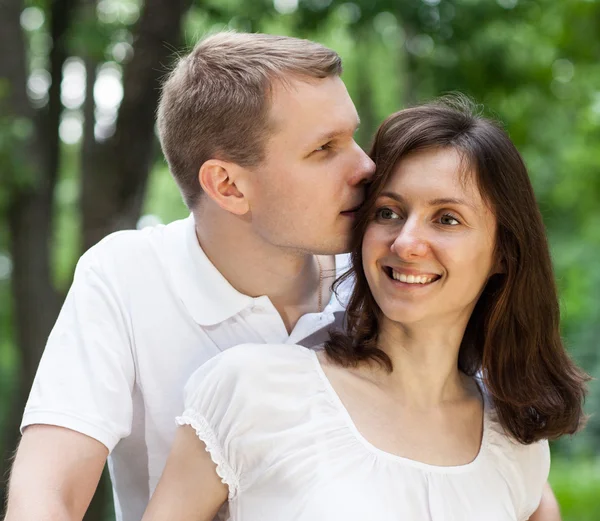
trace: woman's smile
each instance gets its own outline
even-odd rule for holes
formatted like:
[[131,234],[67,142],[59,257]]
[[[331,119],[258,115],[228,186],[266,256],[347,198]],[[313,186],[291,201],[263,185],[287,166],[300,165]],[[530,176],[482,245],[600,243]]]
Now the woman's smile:
[[414,270],[383,265],[382,270],[385,274],[389,282],[393,287],[403,291],[417,291],[421,292],[433,286],[441,279],[441,275],[434,273]]
[[478,190],[472,172],[465,172],[459,154],[449,147],[416,152],[401,160],[378,199],[372,221],[366,229],[363,245],[363,267],[374,297],[385,316],[394,322],[413,323],[429,318],[468,316],[478,297],[493,270],[496,220]]

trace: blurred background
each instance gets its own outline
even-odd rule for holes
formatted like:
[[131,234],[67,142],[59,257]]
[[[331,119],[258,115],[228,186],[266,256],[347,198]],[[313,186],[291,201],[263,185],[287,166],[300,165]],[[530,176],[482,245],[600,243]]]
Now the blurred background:
[[[5,476],[17,441],[20,417],[44,344],[69,286],[76,261],[83,251],[113,230],[148,226],[188,215],[162,157],[153,127],[160,82],[175,59],[206,32],[227,29],[292,35],[314,39],[335,49],[344,57],[344,78],[362,119],[358,140],[366,149],[378,124],[392,111],[452,91],[463,91],[482,104],[487,114],[501,119],[527,161],[549,234],[561,299],[564,337],[574,358],[596,379],[600,374],[600,119],[600,0],[215,0],[1,0],[0,11],[0,475]],[[600,416],[600,384],[592,380],[586,407],[591,416],[585,432],[553,444],[552,484],[561,505],[564,521],[598,520],[600,515]],[[109,486],[104,478],[85,520],[106,521],[113,519]],[[0,501],[7,490],[0,484]]]

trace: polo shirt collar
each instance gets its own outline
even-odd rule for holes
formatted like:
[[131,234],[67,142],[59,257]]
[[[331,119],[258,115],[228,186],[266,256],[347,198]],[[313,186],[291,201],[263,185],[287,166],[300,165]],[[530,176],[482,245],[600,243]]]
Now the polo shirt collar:
[[[178,295],[195,322],[202,326],[214,326],[234,316],[243,310],[254,305],[255,299],[236,290],[212,263],[201,248],[196,235],[194,218],[192,213],[188,218],[183,220],[179,233],[169,245],[171,273]],[[331,298],[329,309],[333,312],[344,311],[352,288],[352,281],[346,281]],[[336,277],[340,277],[349,267],[349,254],[336,255]]]
[[211,326],[222,322],[237,314],[254,303],[254,299],[237,291],[225,278],[207,257],[197,240],[194,217],[190,215],[184,222],[183,230],[178,242],[179,246],[172,250],[176,266],[172,273],[178,295],[194,320],[202,326]]

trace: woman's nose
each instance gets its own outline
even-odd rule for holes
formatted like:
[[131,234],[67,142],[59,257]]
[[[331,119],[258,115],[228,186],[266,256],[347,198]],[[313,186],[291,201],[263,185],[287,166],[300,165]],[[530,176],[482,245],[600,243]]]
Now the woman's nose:
[[408,260],[412,258],[422,257],[428,252],[429,246],[422,229],[418,225],[418,224],[407,221],[396,236],[391,246],[391,251],[403,259]]

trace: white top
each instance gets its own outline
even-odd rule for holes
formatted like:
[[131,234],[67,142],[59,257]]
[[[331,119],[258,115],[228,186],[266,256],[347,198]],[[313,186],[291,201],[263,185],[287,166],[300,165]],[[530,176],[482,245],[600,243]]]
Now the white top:
[[546,441],[522,446],[504,433],[491,406],[487,404],[484,413],[483,439],[478,456],[470,464],[448,467],[434,466],[387,453],[370,444],[358,431],[324,373],[314,350],[289,345],[247,345],[234,348],[214,358],[194,373],[186,386],[185,411],[177,423],[191,425],[207,446],[221,478],[229,487],[230,521],[366,521],[525,521],[538,507],[549,470],[549,449]]
[[[315,346],[323,341],[326,327],[344,314],[341,304],[334,298],[322,313],[304,315],[289,336],[281,318],[267,297],[253,298],[239,293],[226,281],[204,254],[196,238],[193,217],[164,226],[112,234],[87,252],[78,263],[73,284],[45,349],[23,418],[22,428],[32,424],[52,424],[81,432],[103,443],[111,452],[109,460],[118,521],[139,521],[162,472],[177,428],[172,420],[183,409],[183,388],[190,375],[202,364],[225,349],[241,343],[302,343]],[[344,259],[338,258],[338,267]]]

